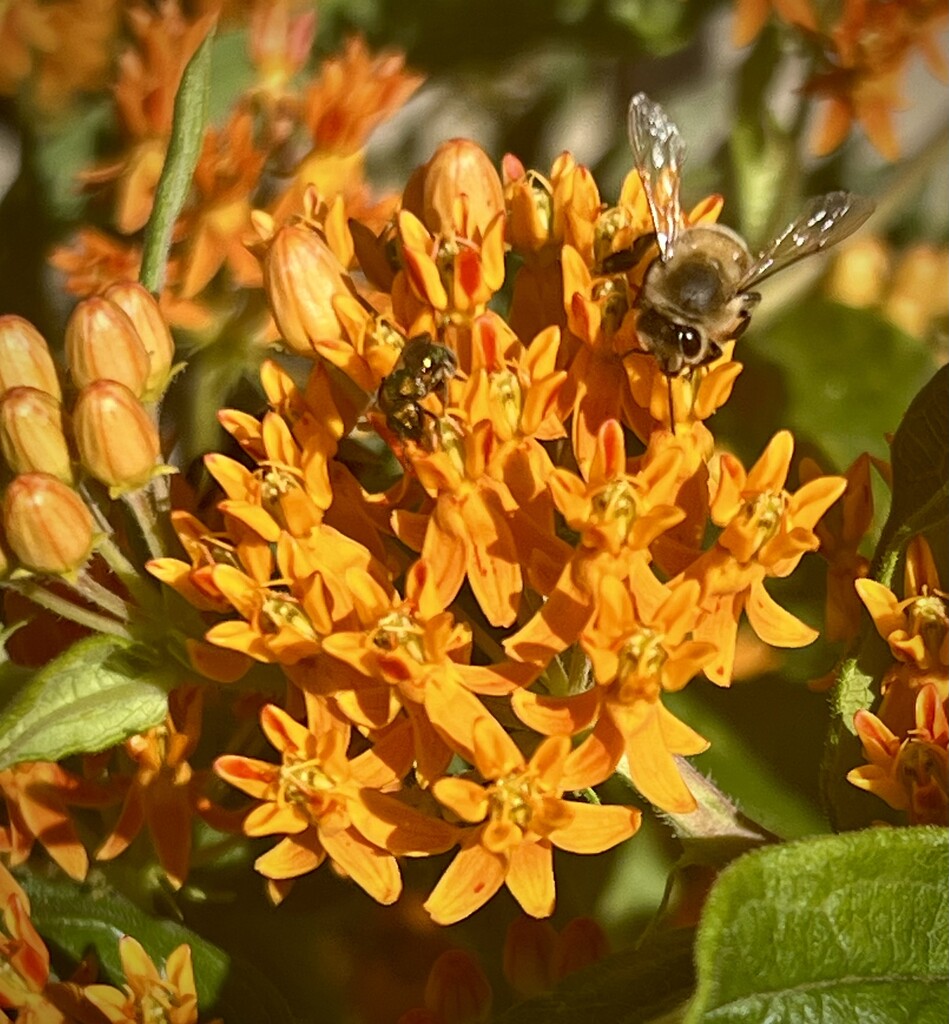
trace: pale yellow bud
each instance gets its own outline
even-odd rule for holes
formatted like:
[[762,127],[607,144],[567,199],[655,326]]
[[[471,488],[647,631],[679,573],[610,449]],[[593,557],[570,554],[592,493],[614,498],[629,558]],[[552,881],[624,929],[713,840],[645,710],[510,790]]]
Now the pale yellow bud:
[[61,481],[47,474],[33,473],[17,476],[8,487],[3,501],[3,524],[9,548],[23,566],[37,573],[60,575],[79,569],[89,559],[94,543],[94,523],[91,513],[77,493]]
[[[475,143],[466,139],[452,139],[441,144],[429,162],[425,171],[422,200],[423,208],[422,222],[434,234],[452,235],[461,232],[467,237],[483,236],[488,226],[497,214],[504,210],[504,197],[500,177],[487,154]],[[458,222],[458,200],[465,215],[463,224]]]
[[127,314],[114,303],[101,296],[95,296],[78,303],[67,324],[65,339],[67,360],[72,378],[78,387],[83,388],[99,380],[109,380],[121,382],[138,397],[142,396],[150,370],[149,357],[133,323]]
[[351,294],[344,269],[328,246],[317,233],[300,225],[288,225],[277,231],[263,260],[264,282],[275,321],[287,347],[298,354],[311,355],[317,351],[315,342],[340,338],[341,328],[333,308],[333,296]]
[[61,390],[55,366],[45,341],[33,325],[19,316],[5,315],[0,317],[0,394],[14,387],[23,386],[35,388],[46,392],[61,400]]
[[128,388],[116,381],[100,380],[82,390],[73,409],[73,430],[82,465],[93,477],[116,493],[134,490],[146,485],[160,469],[157,464],[161,452],[157,428],[142,404]]
[[119,282],[109,287],[105,293],[105,297],[119,307],[132,320],[149,360],[149,371],[145,382],[144,393],[145,400],[156,400],[161,397],[168,383],[175,354],[175,344],[169,328],[154,297],[141,285],[136,282]]
[[47,473],[69,484],[74,482],[72,463],[64,431],[61,404],[55,397],[43,391],[29,387],[19,387],[7,391],[0,402],[0,448],[7,463],[15,473]]

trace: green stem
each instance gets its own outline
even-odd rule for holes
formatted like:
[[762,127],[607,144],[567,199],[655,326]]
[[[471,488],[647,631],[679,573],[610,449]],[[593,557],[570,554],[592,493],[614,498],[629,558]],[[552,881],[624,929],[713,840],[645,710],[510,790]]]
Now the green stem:
[[163,536],[162,521],[157,513],[150,488],[143,488],[123,495],[123,500],[133,514],[145,540],[149,555],[153,558],[163,557],[168,550]]
[[63,580],[83,598],[93,604],[97,605],[104,611],[113,617],[126,623],[130,617],[128,605],[121,597],[99,583],[84,569],[79,572],[75,580]]
[[162,290],[174,224],[190,190],[193,173],[201,150],[208,111],[212,42],[215,31],[213,25],[185,68],[175,101],[173,125],[166,158],[156,192],[154,205],[145,233],[140,282],[156,295]]
[[63,618],[71,620],[96,632],[111,635],[125,639],[131,639],[131,635],[125,627],[114,619],[82,607],[36,583],[18,584],[17,589],[31,602]]

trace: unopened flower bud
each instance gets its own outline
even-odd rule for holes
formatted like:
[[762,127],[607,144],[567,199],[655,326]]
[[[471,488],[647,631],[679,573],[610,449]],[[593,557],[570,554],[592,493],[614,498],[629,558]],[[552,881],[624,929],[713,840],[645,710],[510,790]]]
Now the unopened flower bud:
[[71,485],[74,479],[71,459],[63,427],[63,416],[60,402],[52,395],[32,387],[17,387],[6,392],[0,402],[0,448],[7,463],[15,473],[47,473]]
[[142,404],[125,385],[109,380],[101,380],[83,389],[73,409],[73,430],[82,465],[96,479],[109,487],[113,495],[137,489],[148,483],[160,468],[156,465],[161,451],[157,428]]
[[54,363],[44,339],[29,322],[16,315],[0,315],[0,394],[14,387],[23,386],[39,389],[61,400],[61,390]]
[[83,388],[99,380],[117,381],[125,385],[139,398],[143,393],[150,369],[148,355],[132,321],[127,314],[114,303],[101,296],[95,296],[84,300],[77,305],[67,324],[65,338],[67,360],[72,377],[78,387]]
[[18,475],[8,487],[3,501],[3,525],[9,547],[21,564],[37,573],[60,575],[79,569],[88,559],[94,545],[94,523],[91,513],[77,493],[55,477],[42,473]]
[[549,921],[535,919],[522,915],[512,921],[507,930],[503,952],[503,970],[506,978],[514,990],[521,996],[535,996],[552,988],[555,980],[553,964],[558,937]]
[[[503,189],[500,178],[489,157],[478,145],[468,139],[452,139],[441,144],[427,165],[423,190],[423,222],[433,234],[452,234],[464,230],[468,237],[483,236],[491,220],[504,209]],[[467,209],[466,225],[456,223],[456,202],[461,196]]]
[[459,949],[445,951],[435,962],[430,972],[425,991],[425,1005],[447,1024],[484,1024],[490,1019],[492,999],[491,986],[478,962],[468,953]]
[[105,297],[119,307],[132,321],[148,357],[149,371],[146,379],[143,397],[147,400],[156,400],[162,395],[168,383],[175,354],[175,344],[169,328],[160,310],[158,303],[148,290],[136,282],[124,281],[112,285],[105,291]]
[[264,258],[264,282],[275,320],[287,347],[298,354],[311,355],[316,351],[315,341],[340,338],[340,325],[333,308],[333,296],[350,294],[343,268],[334,254],[318,234],[300,225],[288,225],[277,231]]

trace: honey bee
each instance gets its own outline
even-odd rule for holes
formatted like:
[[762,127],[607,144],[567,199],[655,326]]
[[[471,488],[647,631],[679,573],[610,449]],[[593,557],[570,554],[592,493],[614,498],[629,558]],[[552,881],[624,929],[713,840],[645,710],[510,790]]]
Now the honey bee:
[[686,149],[678,129],[659,104],[640,93],[631,98],[628,115],[629,140],[652,219],[660,255],[647,268],[636,303],[639,310],[635,326],[641,347],[654,356],[662,373],[670,379],[688,375],[722,355],[721,343],[742,335],[761,296],[751,289],[769,276],[806,257],[840,242],[863,224],[875,208],[872,200],[840,190],[808,200],[800,214],[754,258],[743,238],[722,224],[683,226],[678,187]]
[[426,333],[412,338],[407,341],[392,372],[382,379],[375,402],[386,418],[387,426],[400,438],[421,442],[425,436],[425,417],[433,415],[420,404],[431,393],[441,393],[444,402],[448,383],[457,371],[457,361],[454,353],[448,348],[435,342],[431,335]]

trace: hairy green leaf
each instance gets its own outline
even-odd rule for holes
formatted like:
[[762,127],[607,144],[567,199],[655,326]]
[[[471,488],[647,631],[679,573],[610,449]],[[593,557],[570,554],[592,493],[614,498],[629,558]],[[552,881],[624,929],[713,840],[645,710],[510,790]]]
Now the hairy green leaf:
[[167,712],[167,693],[177,681],[176,674],[139,659],[132,644],[112,637],[98,636],[79,642],[38,671],[0,712],[0,768],[31,760],[55,761],[72,754],[98,752],[161,722]]
[[294,1019],[282,995],[265,976],[250,964],[236,961],[228,954],[178,923],[148,915],[119,893],[107,886],[90,884],[78,885],[70,881],[45,879],[24,873],[19,879],[31,900],[31,918],[48,945],[77,962],[91,949],[95,950],[102,972],[102,979],[121,987],[124,978],[119,957],[118,942],[123,935],[130,935],[137,939],[160,968],[169,954],[183,942],[191,947],[199,1004],[203,1012],[219,1014],[229,1024],[289,1024]]
[[949,867],[949,834],[941,828],[919,828],[881,829],[802,841],[752,852],[727,867],[711,891],[699,929],[696,951],[699,978],[696,996],[685,1024],[798,1024],[804,1020],[831,1024],[944,1024],[949,1008],[949,896],[945,881]]

